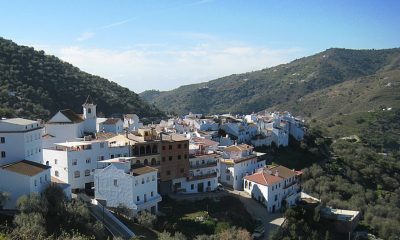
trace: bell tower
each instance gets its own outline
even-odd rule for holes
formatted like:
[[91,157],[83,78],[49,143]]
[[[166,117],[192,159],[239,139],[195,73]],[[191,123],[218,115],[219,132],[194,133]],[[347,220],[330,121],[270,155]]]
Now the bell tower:
[[83,106],[83,119],[95,119],[97,117],[96,112],[96,106],[93,101],[90,95],[89,94],[85,102],[82,106]]
[[84,132],[93,133],[97,132],[96,131],[97,123],[96,124],[97,119],[96,108],[96,104],[94,104],[93,100],[89,94],[85,102],[82,106],[83,106],[83,117],[82,117],[84,121]]

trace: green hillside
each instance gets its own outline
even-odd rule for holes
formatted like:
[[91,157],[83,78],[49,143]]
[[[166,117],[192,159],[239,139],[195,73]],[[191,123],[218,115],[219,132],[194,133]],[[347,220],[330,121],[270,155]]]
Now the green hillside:
[[106,79],[83,72],[76,67],[53,56],[47,55],[42,51],[36,51],[32,48],[18,45],[9,40],[0,38],[0,117],[8,117],[17,116],[35,119],[36,118],[48,119],[52,114],[61,109],[69,108],[79,113],[82,111],[82,104],[90,94],[98,106],[98,111],[107,116],[114,115],[118,116],[123,113],[135,113],[142,117],[149,119],[158,119],[164,115],[161,111],[141,100],[137,94]]
[[[308,109],[307,104],[299,104],[299,100],[310,94],[322,90],[329,92],[330,87],[352,80],[353,86],[357,88],[357,81],[368,81],[372,82],[370,87],[377,91],[375,81],[385,82],[388,75],[393,79],[397,79],[400,62],[400,48],[382,50],[364,50],[330,49],[312,56],[299,59],[287,64],[252,72],[232,75],[204,83],[182,86],[174,90],[162,92],[154,91],[146,91],[140,94],[142,98],[162,109],[180,114],[190,111],[205,113],[222,113],[226,112],[239,113],[257,112],[274,106],[283,107],[296,113],[313,113],[315,109]],[[379,103],[390,104],[384,99],[380,99]],[[349,105],[350,109],[356,105]],[[397,100],[393,105],[399,104]]]

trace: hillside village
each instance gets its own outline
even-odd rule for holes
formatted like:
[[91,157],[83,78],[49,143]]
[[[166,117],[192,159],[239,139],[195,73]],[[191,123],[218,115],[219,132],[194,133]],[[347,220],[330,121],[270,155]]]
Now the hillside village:
[[[278,148],[288,146],[290,141],[301,141],[307,131],[304,120],[293,116],[288,112],[265,112],[243,116],[227,114],[208,116],[192,113],[179,117],[173,117],[156,124],[143,125],[136,114],[128,113],[123,115],[123,119],[97,117],[95,100],[89,96],[82,105],[83,111],[79,114],[68,109],[60,110],[46,122],[18,118],[0,119],[0,191],[9,193],[9,197],[0,207],[4,210],[14,210],[20,197],[24,195],[40,194],[50,185],[60,186],[68,200],[79,198],[93,205],[93,213],[96,218],[104,220],[104,212],[110,221],[104,225],[114,236],[131,237],[135,235],[125,224],[112,215],[117,209],[124,208],[126,217],[135,218],[146,212],[156,215],[164,214],[158,208],[164,197],[175,197],[208,196],[217,195],[227,191],[247,195],[254,203],[258,202],[267,212],[272,214],[297,204],[301,201],[317,202],[321,201],[303,192],[300,179],[302,175],[301,169],[290,169],[281,165],[275,165],[266,158],[268,154],[254,150],[258,147],[267,147],[273,145]],[[358,212],[345,213],[335,209],[325,208],[325,212],[339,222],[338,232],[351,232],[357,224],[359,216]],[[262,237],[265,228],[256,228],[253,238]],[[119,225],[123,234],[114,231],[109,225]],[[96,214],[96,209],[103,212],[102,216]]]

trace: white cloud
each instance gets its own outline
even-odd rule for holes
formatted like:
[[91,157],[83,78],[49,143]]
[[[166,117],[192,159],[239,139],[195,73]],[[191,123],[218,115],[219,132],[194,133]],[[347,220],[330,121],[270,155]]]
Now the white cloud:
[[94,37],[95,35],[95,33],[93,32],[83,32],[76,40],[76,41],[81,42],[85,41]]
[[92,48],[87,48],[79,46],[69,46],[51,50],[47,49],[49,53],[53,54],[85,71],[110,79],[136,92],[152,89],[169,90],[183,85],[205,81],[232,74],[256,70],[288,62],[305,54],[305,50],[298,48],[276,49],[270,49],[266,47],[254,46],[247,44],[217,40],[194,45],[188,47],[160,44],[137,44],[127,48],[114,49]]

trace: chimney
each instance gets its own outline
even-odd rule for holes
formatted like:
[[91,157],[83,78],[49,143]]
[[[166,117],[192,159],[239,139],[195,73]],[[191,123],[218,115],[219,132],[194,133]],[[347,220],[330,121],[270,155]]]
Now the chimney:
[[279,171],[277,170],[276,169],[275,176],[279,176]]
[[128,130],[125,130],[125,137],[128,138]]

